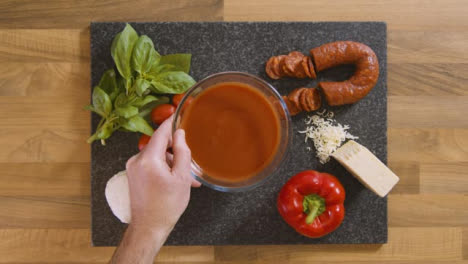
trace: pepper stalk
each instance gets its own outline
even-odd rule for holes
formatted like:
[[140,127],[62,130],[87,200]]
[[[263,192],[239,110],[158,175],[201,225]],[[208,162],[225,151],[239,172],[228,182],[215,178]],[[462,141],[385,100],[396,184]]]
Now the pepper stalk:
[[307,224],[312,224],[316,217],[317,217],[322,214],[325,210],[325,199],[322,197],[316,194],[312,194],[304,196],[303,203],[303,212],[308,215],[307,216],[305,220]]

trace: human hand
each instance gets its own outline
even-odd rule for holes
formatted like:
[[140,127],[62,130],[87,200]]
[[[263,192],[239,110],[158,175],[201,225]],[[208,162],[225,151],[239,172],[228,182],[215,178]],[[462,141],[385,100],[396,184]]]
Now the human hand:
[[[148,144],[140,153],[134,156],[127,161],[126,168],[128,180],[132,220],[130,225],[134,228],[163,231],[168,234],[172,229],[187,206],[189,201],[191,187],[198,187],[202,185],[191,176],[191,154],[185,140],[185,132],[180,129],[175,132],[173,139],[171,133],[171,128],[172,118],[169,118],[156,130]],[[165,151],[172,146],[173,156]]]

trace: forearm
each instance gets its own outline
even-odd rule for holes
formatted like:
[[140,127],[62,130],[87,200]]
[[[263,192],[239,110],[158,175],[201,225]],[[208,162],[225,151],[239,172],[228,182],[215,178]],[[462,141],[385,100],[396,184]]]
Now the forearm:
[[153,263],[155,257],[164,243],[169,233],[167,230],[153,230],[129,225],[119,246],[115,252],[109,264],[142,264]]

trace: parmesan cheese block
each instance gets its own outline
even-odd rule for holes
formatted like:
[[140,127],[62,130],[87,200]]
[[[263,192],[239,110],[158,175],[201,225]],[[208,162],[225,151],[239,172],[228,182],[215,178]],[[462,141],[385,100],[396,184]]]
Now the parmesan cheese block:
[[399,180],[398,176],[396,175],[365,147],[352,140],[350,140],[345,144],[334,152],[332,156],[351,173],[363,184],[378,195],[382,197],[386,196]]
[[131,214],[129,192],[128,179],[125,171],[121,171],[115,175],[107,182],[105,192],[106,199],[112,212],[121,222],[126,223],[130,223],[131,219]]

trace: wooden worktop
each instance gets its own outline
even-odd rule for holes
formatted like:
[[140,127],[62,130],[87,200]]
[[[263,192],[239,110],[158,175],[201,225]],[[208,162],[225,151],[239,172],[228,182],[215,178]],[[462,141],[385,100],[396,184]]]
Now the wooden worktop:
[[468,263],[468,2],[461,0],[397,0],[391,1],[355,0],[316,1],[240,0],[211,1],[207,0],[121,1],[0,0],[0,259],[0,263],[106,263],[115,248],[91,248],[90,243],[90,149],[85,141],[90,132],[89,113],[82,109],[89,100],[90,69],[89,46],[89,21],[367,21],[371,20],[386,21],[388,28],[388,165],[401,177],[401,181],[389,196],[389,243],[384,245],[236,246],[164,247],[156,262],[187,263],[360,263],[364,262],[393,263]]

